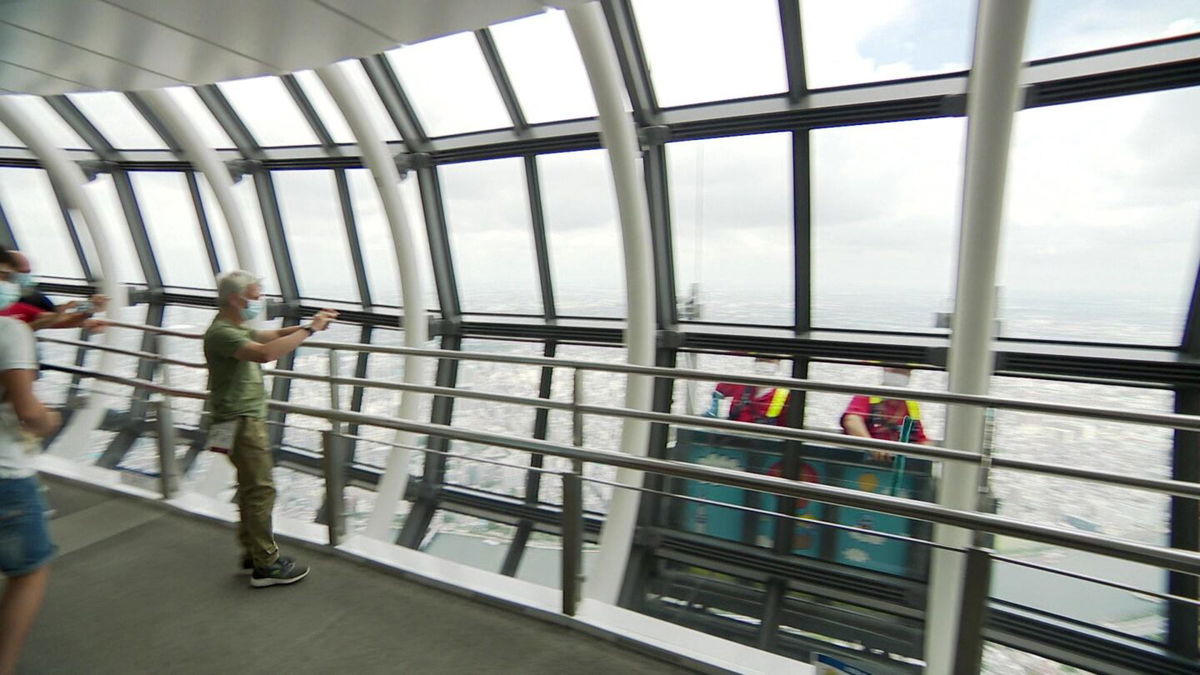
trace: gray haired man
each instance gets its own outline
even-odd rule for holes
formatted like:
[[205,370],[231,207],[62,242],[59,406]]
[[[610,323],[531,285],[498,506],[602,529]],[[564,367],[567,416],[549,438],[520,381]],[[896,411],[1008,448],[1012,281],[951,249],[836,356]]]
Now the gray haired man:
[[241,270],[226,273],[217,278],[218,313],[204,335],[204,353],[209,372],[208,384],[210,421],[208,447],[227,453],[236,470],[238,486],[237,499],[240,515],[238,537],[243,550],[242,569],[251,573],[250,583],[254,588],[295,583],[308,575],[308,568],[280,554],[273,535],[272,514],[276,493],[272,477],[273,460],[266,433],[266,396],[260,364],[274,361],[298,348],[307,337],[326,328],[337,316],[337,311],[325,309],[316,314],[309,325],[257,331],[244,324],[262,314],[264,303],[260,278]]

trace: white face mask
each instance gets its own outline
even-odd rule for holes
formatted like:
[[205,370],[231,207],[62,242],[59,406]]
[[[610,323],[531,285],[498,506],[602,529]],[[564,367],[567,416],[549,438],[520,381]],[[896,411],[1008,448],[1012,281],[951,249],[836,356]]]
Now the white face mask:
[[752,371],[755,376],[769,377],[778,375],[779,369],[779,365],[777,362],[765,361],[754,361]]
[[890,387],[907,387],[911,376],[907,373],[903,373],[884,370],[882,377],[882,385]]

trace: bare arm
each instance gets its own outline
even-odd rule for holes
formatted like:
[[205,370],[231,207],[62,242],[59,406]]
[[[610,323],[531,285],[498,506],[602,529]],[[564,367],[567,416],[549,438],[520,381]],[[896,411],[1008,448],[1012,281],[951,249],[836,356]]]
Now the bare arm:
[[0,383],[5,388],[7,400],[12,404],[17,417],[24,429],[40,437],[48,436],[58,428],[60,421],[60,416],[43,405],[33,392],[34,371],[25,369],[11,369],[0,372]]
[[256,342],[264,343],[268,343],[282,337],[287,337],[303,329],[303,326],[291,326],[275,330],[263,330],[254,332],[254,338]]
[[[849,435],[865,438],[872,438],[867,428],[865,419],[860,415],[852,414],[848,414],[843,417],[842,423],[845,433]],[[888,459],[892,456],[891,453],[875,450],[870,450],[872,459],[883,461]]]
[[309,326],[295,326],[277,330],[255,332],[255,337],[262,341],[252,341],[242,346],[234,353],[234,357],[241,360],[263,363],[274,361],[298,348],[311,331],[316,332],[326,329],[329,323],[339,315],[336,311],[324,309],[316,314]]

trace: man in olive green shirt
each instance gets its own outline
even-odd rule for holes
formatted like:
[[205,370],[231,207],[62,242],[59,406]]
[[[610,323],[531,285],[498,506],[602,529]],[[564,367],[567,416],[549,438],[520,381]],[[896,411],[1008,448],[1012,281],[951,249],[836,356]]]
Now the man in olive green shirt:
[[255,331],[244,324],[262,314],[264,303],[260,280],[253,274],[238,270],[221,275],[217,281],[219,311],[204,335],[204,352],[209,371],[209,446],[227,453],[236,470],[238,485],[237,499],[240,515],[238,537],[244,553],[242,569],[251,573],[250,585],[258,587],[295,583],[305,577],[309,570],[289,557],[280,556],[273,534],[272,520],[275,492],[272,476],[273,460],[266,433],[266,396],[260,364],[274,361],[298,348],[305,338],[325,328],[338,314],[332,310],[320,310],[308,326],[294,326],[277,330]]

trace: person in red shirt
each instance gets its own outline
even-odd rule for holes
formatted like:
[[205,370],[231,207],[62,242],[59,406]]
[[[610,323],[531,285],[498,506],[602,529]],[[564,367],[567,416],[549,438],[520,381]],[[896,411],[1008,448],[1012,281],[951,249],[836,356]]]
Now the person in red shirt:
[[0,316],[10,316],[27,324],[34,331],[47,328],[68,328],[83,327],[94,332],[102,330],[105,323],[101,320],[91,318],[95,312],[103,311],[108,299],[102,295],[94,295],[86,302],[72,301],[56,307],[45,295],[38,291],[31,275],[31,264],[28,257],[18,251],[7,251],[14,263],[16,282],[21,288],[22,295],[19,301],[1,310]]
[[[786,425],[791,399],[789,390],[785,388],[763,387],[723,382],[716,385],[709,410],[704,413],[708,417],[718,417],[722,399],[730,398],[728,420],[774,425]],[[780,360],[766,356],[757,356],[754,362],[754,374],[765,377],[778,376]]]
[[[845,434],[868,438],[892,441],[900,440],[901,429],[905,416],[914,420],[910,442],[926,445],[931,444],[923,427],[919,403],[915,401],[874,396],[858,395],[853,398],[841,418],[841,425]],[[884,386],[903,387],[908,385],[911,374],[910,368],[885,367],[882,382]],[[891,453],[871,450],[872,458],[881,461],[890,459]]]

